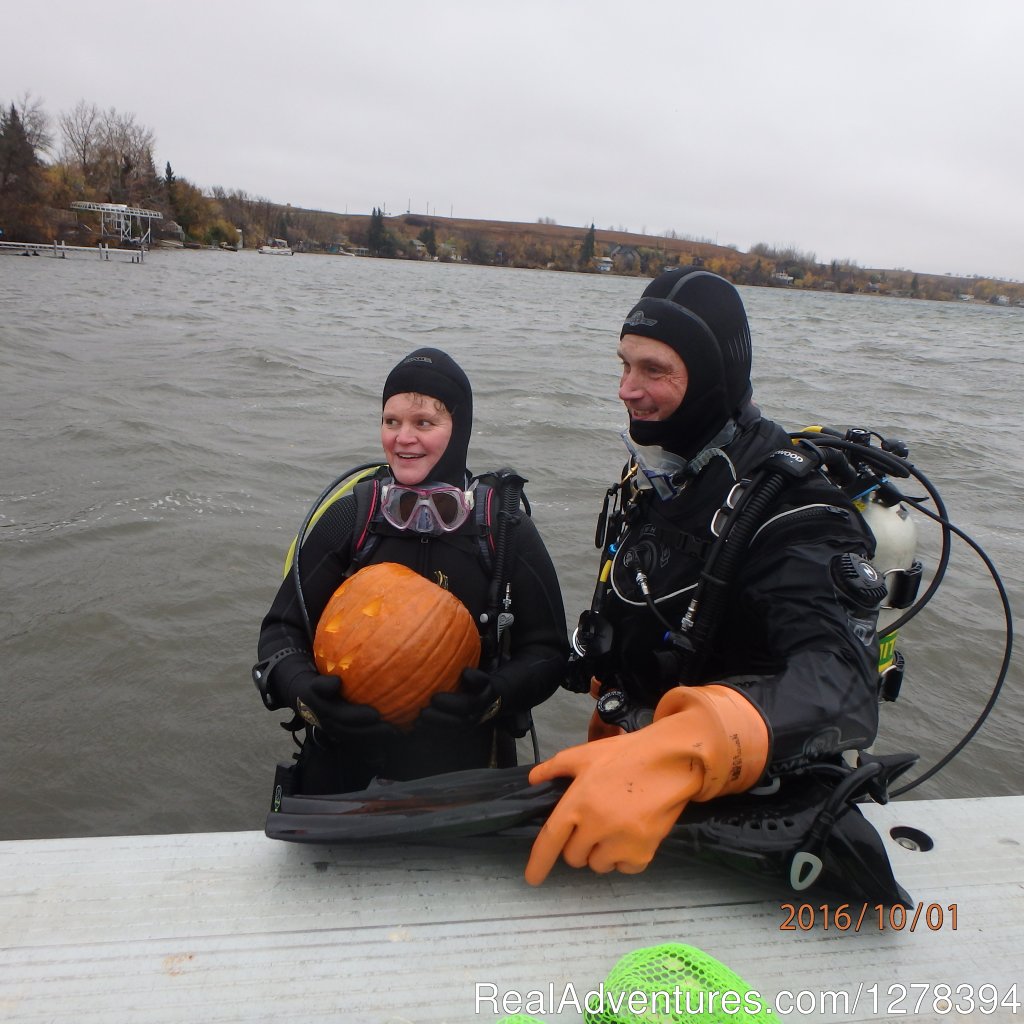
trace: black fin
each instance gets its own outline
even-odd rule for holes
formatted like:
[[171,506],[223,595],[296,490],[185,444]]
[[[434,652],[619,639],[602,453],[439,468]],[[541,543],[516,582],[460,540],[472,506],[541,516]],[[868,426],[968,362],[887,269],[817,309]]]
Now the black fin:
[[[815,772],[787,779],[778,792],[767,795],[746,794],[689,804],[658,852],[691,856],[767,880],[783,882],[791,892],[830,891],[850,901],[912,906],[908,895],[895,879],[882,839],[853,802],[867,792],[884,794],[887,781],[914,763],[906,755],[889,759],[870,759],[857,769],[835,769],[828,777]],[[376,781],[363,791],[330,795],[283,795],[278,810],[268,814],[265,831],[269,838],[301,843],[424,842],[460,837],[492,835],[527,826],[535,831],[556,805],[571,781],[567,778],[533,786],[528,783],[529,765],[504,769],[475,769],[403,782]]]

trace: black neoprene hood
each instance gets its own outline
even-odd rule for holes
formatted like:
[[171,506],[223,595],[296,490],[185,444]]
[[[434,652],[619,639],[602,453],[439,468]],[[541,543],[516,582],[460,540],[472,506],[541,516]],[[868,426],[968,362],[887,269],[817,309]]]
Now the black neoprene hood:
[[688,381],[685,397],[670,417],[659,421],[630,421],[630,435],[640,445],[658,445],[687,459],[693,458],[750,401],[751,339],[745,310],[737,289],[725,279],[700,268],[690,267],[665,272],[653,280],[625,319],[620,336],[631,334],[654,339],[668,345],[681,357],[687,369]]
[[382,407],[396,394],[416,393],[440,400],[452,416],[452,434],[447,447],[431,474],[431,479],[464,487],[467,476],[466,464],[473,419],[472,389],[467,375],[451,356],[441,350],[432,348],[420,348],[409,354],[392,369],[385,382],[382,394]]

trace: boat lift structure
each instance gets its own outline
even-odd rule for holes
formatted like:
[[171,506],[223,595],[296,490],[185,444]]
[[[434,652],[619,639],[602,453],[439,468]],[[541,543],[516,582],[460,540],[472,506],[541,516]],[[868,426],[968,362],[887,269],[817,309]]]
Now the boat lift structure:
[[26,255],[39,255],[63,258],[72,253],[98,253],[100,259],[106,261],[110,259],[110,245],[102,240],[107,238],[116,239],[121,243],[127,243],[131,263],[143,263],[145,249],[151,245],[152,221],[164,219],[160,211],[130,207],[125,204],[101,203],[82,201],[71,202],[70,208],[75,211],[96,212],[100,214],[100,240],[97,247],[69,246],[62,242],[44,243],[14,242],[0,241],[0,251],[11,251]]
[[[151,244],[152,220],[163,220],[163,215],[159,211],[130,207],[125,204],[103,203],[77,201],[71,203],[70,208],[77,211],[96,212],[100,213],[101,223],[101,238],[116,238],[120,241],[138,245],[140,249]],[[147,221],[144,232],[143,228],[143,220]]]

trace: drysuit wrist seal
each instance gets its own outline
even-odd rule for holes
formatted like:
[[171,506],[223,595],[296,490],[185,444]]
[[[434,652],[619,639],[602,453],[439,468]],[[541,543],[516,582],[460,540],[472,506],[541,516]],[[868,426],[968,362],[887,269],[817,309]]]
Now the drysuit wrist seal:
[[276,652],[269,658],[254,665],[251,671],[253,681],[257,688],[265,706],[269,710],[279,710],[282,706],[274,698],[269,690],[269,683],[273,670],[279,662],[294,654],[308,653],[296,647],[287,647]]

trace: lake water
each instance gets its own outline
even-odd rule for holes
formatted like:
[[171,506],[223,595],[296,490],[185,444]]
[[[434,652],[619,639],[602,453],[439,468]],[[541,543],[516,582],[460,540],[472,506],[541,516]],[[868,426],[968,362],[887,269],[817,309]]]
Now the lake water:
[[[291,740],[262,707],[249,677],[259,625],[276,589],[285,551],[311,501],[346,466],[378,457],[379,390],[387,370],[410,349],[427,344],[445,348],[465,367],[474,385],[477,414],[470,461],[477,471],[512,463],[526,476],[534,515],[559,570],[570,624],[590,599],[597,564],[592,532],[602,494],[624,459],[617,435],[626,422],[616,395],[618,326],[646,283],[638,279],[449,265],[306,256],[268,260],[251,253],[156,252],[144,264],[0,256],[0,621],[2,625],[3,839],[262,828],[275,762],[289,753]],[[912,459],[942,492],[954,522],[978,540],[999,567],[1015,607],[1022,594],[1022,309],[762,289],[743,290],[753,327],[755,396],[767,413],[793,429],[809,423],[862,425],[908,441]],[[1002,611],[979,559],[958,541],[946,583],[928,609],[903,631],[908,671],[901,700],[884,708],[879,751],[918,750],[926,767],[955,744],[988,699],[1002,654]],[[951,766],[913,792],[915,797],[1024,793],[1022,674],[1015,664],[991,719]],[[536,713],[543,755],[582,739],[590,701],[561,692]],[[921,554],[933,566],[937,533],[921,520]]]

